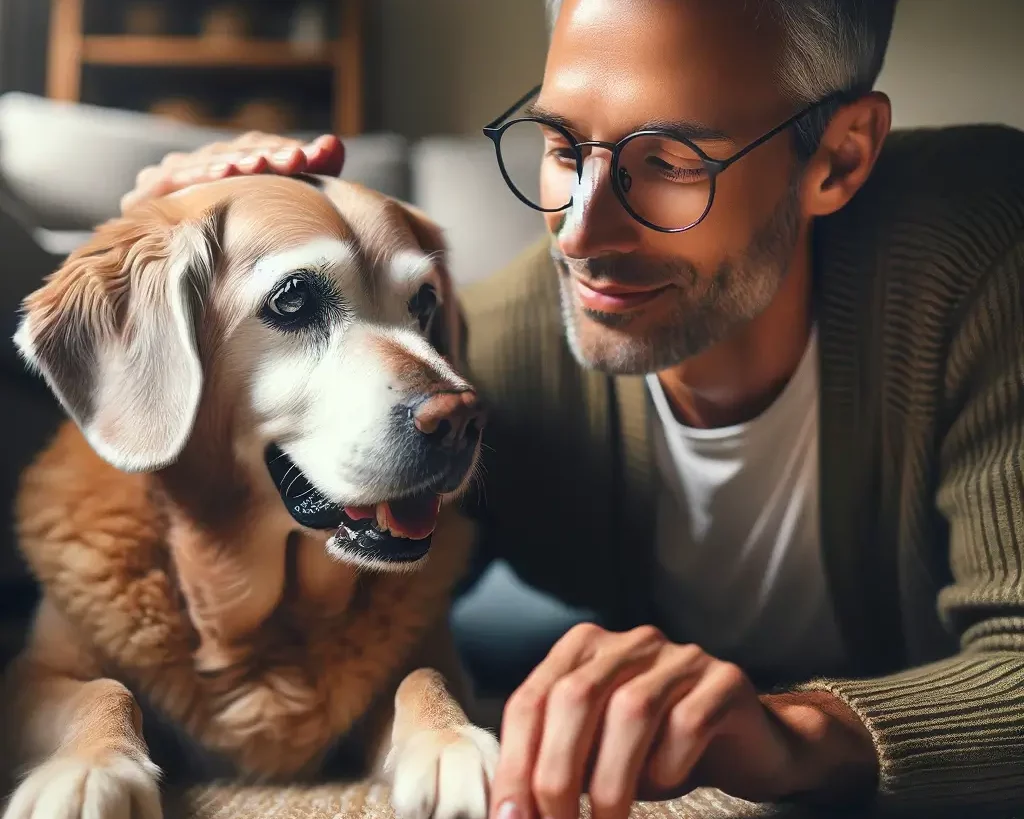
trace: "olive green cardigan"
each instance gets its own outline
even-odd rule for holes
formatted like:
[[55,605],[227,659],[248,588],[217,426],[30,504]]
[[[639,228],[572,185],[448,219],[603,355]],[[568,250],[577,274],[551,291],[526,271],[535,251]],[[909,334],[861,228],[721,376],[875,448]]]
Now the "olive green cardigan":
[[[820,341],[821,536],[830,585],[849,652],[856,663],[847,678],[809,681],[840,696],[861,716],[876,741],[881,767],[879,799],[899,806],[1024,805],[1024,134],[997,126],[892,134],[869,182],[844,210],[814,225],[815,299]],[[486,553],[506,559],[527,582],[596,613],[614,628],[658,621],[649,594],[656,473],[650,452],[648,396],[641,377],[613,378],[578,367],[563,341],[555,273],[544,241],[504,272],[465,291],[471,373],[491,408],[480,506]]]

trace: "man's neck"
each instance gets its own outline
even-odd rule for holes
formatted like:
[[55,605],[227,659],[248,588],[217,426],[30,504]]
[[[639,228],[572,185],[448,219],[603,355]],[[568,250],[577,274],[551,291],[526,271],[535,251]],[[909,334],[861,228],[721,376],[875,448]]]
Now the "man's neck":
[[811,275],[810,242],[802,242],[771,305],[762,313],[715,346],[675,367],[658,372],[658,377],[675,416],[682,423],[695,428],[717,428],[735,425],[751,420],[766,410],[785,388],[798,366],[806,349],[811,327]]

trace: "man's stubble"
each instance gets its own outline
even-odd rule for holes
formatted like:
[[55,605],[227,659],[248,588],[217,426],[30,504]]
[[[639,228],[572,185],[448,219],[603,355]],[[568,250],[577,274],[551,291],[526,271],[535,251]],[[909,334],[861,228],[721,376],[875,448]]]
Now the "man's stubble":
[[[652,260],[629,255],[603,257],[577,262],[564,258],[553,241],[550,249],[558,270],[563,323],[570,348],[582,366],[618,375],[635,375],[651,373],[672,367],[724,340],[734,329],[759,315],[771,304],[788,271],[800,230],[798,181],[796,177],[765,224],[757,231],[742,255],[725,260],[711,276],[703,275],[686,259]],[[674,298],[674,304],[665,317],[641,336],[630,333],[628,325],[639,318],[629,314],[596,313],[584,310],[576,303],[569,270],[582,270],[590,281],[613,281],[618,284],[642,286],[671,281],[676,285],[666,298]]]

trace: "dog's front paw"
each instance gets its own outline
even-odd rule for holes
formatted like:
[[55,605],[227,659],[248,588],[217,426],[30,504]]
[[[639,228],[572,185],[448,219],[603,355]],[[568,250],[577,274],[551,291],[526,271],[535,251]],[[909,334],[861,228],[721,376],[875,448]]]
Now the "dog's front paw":
[[141,763],[121,754],[111,754],[95,760],[72,755],[55,757],[33,770],[15,790],[4,814],[4,819],[163,819],[159,790],[159,770],[149,759]]
[[497,740],[488,732],[471,724],[452,730],[424,730],[413,735],[404,743],[391,749],[386,764],[391,780],[392,805],[400,819],[486,819],[488,811],[488,791],[497,763],[499,746]]

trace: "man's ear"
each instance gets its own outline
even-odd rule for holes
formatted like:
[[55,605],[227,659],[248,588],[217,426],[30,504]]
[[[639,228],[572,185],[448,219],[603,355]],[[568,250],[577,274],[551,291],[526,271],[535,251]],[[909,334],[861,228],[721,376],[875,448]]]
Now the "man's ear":
[[803,201],[810,217],[823,216],[836,212],[846,205],[868,180],[891,128],[891,103],[885,94],[874,91],[842,107],[832,119],[821,140],[818,149],[809,162],[803,177]]
[[465,362],[467,343],[467,324],[456,294],[447,262],[448,246],[442,229],[421,210],[404,202],[399,202],[411,230],[423,251],[433,256],[442,281],[442,309],[431,330],[430,343],[458,368]]
[[36,368],[97,453],[114,466],[128,472],[149,471],[167,466],[180,454],[191,432],[202,391],[203,377],[197,342],[197,325],[217,262],[223,208],[212,209],[198,220],[175,222],[154,207],[146,207],[100,226],[88,244],[74,252],[57,272],[25,299],[15,343],[30,367]]

